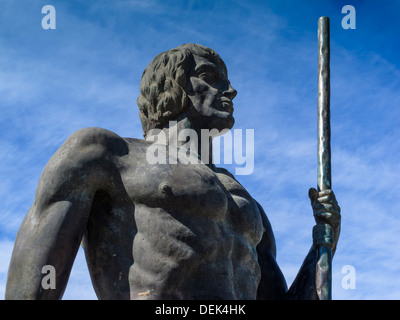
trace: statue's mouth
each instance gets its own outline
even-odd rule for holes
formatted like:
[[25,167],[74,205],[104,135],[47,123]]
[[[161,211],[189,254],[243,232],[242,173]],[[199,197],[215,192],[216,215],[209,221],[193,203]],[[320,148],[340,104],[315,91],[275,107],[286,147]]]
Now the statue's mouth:
[[226,97],[222,97],[220,100],[224,108],[222,108],[232,114],[234,110],[233,105],[233,104],[232,100]]

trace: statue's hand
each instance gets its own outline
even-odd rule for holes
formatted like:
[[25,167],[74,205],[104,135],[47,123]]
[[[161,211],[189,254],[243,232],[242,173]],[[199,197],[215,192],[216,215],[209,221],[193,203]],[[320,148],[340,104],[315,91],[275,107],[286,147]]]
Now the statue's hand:
[[309,196],[313,210],[316,225],[313,230],[313,241],[314,247],[324,246],[328,246],[332,248],[333,253],[335,252],[340,233],[341,221],[340,208],[332,190],[326,190],[319,192],[312,187],[309,191]]

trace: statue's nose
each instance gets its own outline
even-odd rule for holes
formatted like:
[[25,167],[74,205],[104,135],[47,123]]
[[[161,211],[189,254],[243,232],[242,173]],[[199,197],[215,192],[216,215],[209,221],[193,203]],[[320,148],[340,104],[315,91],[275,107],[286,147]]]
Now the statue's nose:
[[229,88],[223,92],[223,96],[225,96],[232,100],[233,99],[236,97],[237,93],[237,92],[229,83]]

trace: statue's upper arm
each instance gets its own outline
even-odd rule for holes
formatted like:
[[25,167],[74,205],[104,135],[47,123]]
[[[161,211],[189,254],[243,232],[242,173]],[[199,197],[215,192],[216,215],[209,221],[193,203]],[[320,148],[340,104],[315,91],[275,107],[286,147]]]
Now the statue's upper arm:
[[276,256],[276,244],[274,235],[272,229],[271,225],[268,218],[260,204],[256,201],[256,203],[260,212],[263,226],[264,230],[263,236],[259,245],[260,249],[265,250],[269,250],[274,257]]
[[261,278],[257,293],[257,299],[283,299],[287,291],[287,286],[286,281],[276,261],[276,244],[271,225],[265,213],[260,204],[257,203],[261,216],[264,229],[265,229],[261,240],[257,247],[258,261],[261,271]]

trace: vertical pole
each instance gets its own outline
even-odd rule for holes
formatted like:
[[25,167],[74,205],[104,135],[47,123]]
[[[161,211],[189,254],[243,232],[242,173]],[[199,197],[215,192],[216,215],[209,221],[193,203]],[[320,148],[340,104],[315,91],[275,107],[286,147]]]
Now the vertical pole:
[[[329,17],[321,17],[318,22],[318,100],[318,187],[319,191],[331,189],[331,151],[330,142],[331,138],[330,125],[330,38]],[[320,246],[318,249],[318,257],[316,275],[316,286],[318,295],[320,300],[332,300],[332,249],[326,246]]]

